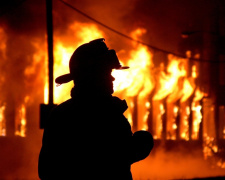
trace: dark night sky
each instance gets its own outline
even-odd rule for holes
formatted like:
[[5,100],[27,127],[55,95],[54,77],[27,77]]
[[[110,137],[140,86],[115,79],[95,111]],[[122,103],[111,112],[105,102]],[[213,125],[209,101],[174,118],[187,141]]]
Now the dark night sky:
[[[142,27],[147,29],[147,33],[141,40],[149,44],[169,51],[176,52],[178,49],[178,44],[181,39],[180,32],[187,30],[204,30],[204,20],[208,18],[209,14],[208,10],[215,8],[214,6],[218,3],[220,8],[220,21],[224,21],[224,1],[202,0],[152,0],[120,1],[116,0],[112,1],[93,0],[83,0],[81,1],[67,0],[67,2],[94,18],[107,25],[125,34],[128,34],[134,29],[138,27]],[[45,19],[45,1],[43,0],[34,1],[28,0],[20,0],[8,1],[1,1],[0,16],[1,23],[7,24],[8,31],[22,34],[33,35],[44,35],[46,22]],[[66,6],[58,0],[53,0],[54,20],[55,28],[65,29],[66,23],[70,23],[74,21],[81,21],[92,22],[92,21],[84,17]],[[111,37],[115,38],[115,42],[127,40],[119,36],[111,32],[107,31]],[[105,31],[106,29],[100,26],[98,27],[101,28]]]

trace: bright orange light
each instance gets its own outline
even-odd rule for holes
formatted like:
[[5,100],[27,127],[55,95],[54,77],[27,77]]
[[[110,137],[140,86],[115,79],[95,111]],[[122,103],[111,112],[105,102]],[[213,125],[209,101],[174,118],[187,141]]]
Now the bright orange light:
[[15,123],[16,124],[16,128],[15,135],[23,137],[27,136],[26,135],[26,109],[25,104],[23,104],[19,107],[17,107],[17,111]]
[[128,61],[127,65],[131,68],[130,69],[122,71],[116,70],[114,70],[112,74],[115,78],[114,87],[115,92],[120,92],[125,91],[126,96],[132,97],[136,95],[140,94],[140,96],[144,96],[147,94],[149,94],[154,86],[150,76],[151,72],[151,68],[152,64],[151,59],[152,58],[151,54],[147,49],[145,46],[139,45],[136,50],[132,50],[130,53],[131,57]]
[[6,34],[4,30],[4,29],[0,27],[0,48],[2,55],[5,60],[6,56],[6,48],[7,42],[6,44],[7,38]]
[[6,125],[4,111],[5,113],[5,105],[2,105],[0,108],[0,136],[5,136],[6,134]]
[[191,82],[191,79],[189,79],[185,78],[184,81],[183,86],[183,90],[182,88],[183,92],[183,95],[181,99],[181,102],[185,102],[193,93],[194,92],[195,84]]
[[[56,36],[54,40],[55,41],[54,50],[54,79],[59,76],[65,74],[69,73],[69,61],[72,54],[77,47],[94,39],[100,38],[104,37],[104,36],[103,32],[98,29],[96,25],[87,23],[83,23],[75,22],[69,26],[67,34],[64,35],[66,36],[59,35],[61,36]],[[54,83],[54,103],[58,104],[70,98],[70,91],[74,85],[72,81],[71,82],[61,85],[63,86],[58,86]],[[46,104],[48,101],[48,78],[45,79],[44,100]],[[46,77],[47,77],[47,71],[46,73]]]
[[182,62],[183,60],[171,55],[168,56],[169,62],[167,69],[167,73],[164,72],[163,69],[160,71],[157,78],[158,78],[158,83],[156,92],[153,98],[153,100],[159,100],[163,99],[174,91],[177,87],[179,78],[181,77],[185,77],[186,73],[186,71],[184,67]]
[[[180,98],[183,103],[194,93],[195,86],[193,78],[196,78],[197,66],[192,66],[192,77],[187,79],[187,59],[182,59],[172,55],[168,55],[169,62],[165,73],[164,68],[161,68],[157,75],[154,66],[152,59],[153,55],[146,46],[133,42],[133,48],[127,52],[127,56],[120,58],[120,53],[117,53],[122,64],[130,67],[130,69],[124,70],[114,70],[111,74],[115,77],[114,86],[114,94],[122,98],[126,98],[129,108],[125,113],[131,125],[133,125],[133,116],[134,108],[138,107],[137,117],[138,125],[137,129],[148,129],[148,118],[150,114],[149,112],[150,108],[149,96],[154,88],[155,89],[152,101],[160,101],[167,97],[169,102],[174,102]],[[53,39],[55,43],[54,48],[54,78],[70,72],[68,66],[70,57],[75,49],[80,45],[95,39],[104,37],[103,32],[98,29],[95,25],[88,23],[81,23],[75,22],[68,27],[67,34],[57,36]],[[70,98],[70,91],[73,86],[73,82],[70,82],[57,87],[55,84],[54,89],[54,103],[58,104]],[[157,125],[157,138],[161,138],[162,124],[162,116],[167,108],[162,105],[158,108],[160,112],[159,115],[161,117],[156,117]],[[146,32],[146,29],[138,28],[131,33],[132,38],[137,39]],[[45,90],[45,103],[47,103],[48,89],[48,82],[46,77]],[[173,123],[170,123],[172,129],[178,129],[177,125]],[[72,42],[72,38],[76,40],[76,42]],[[163,62],[160,67],[164,67]]]
[[[141,44],[133,43],[134,48],[130,51],[128,53],[127,59],[125,60],[128,64],[125,64],[131,68],[123,71],[114,70],[112,74],[115,78],[114,85],[114,90],[116,95],[121,96],[121,98],[128,97],[127,102],[134,104],[133,98],[137,96],[137,101],[135,106],[138,106],[138,125],[137,129],[148,130],[148,122],[149,108],[150,104],[148,98],[148,96],[151,92],[154,87],[154,80],[152,74],[153,63],[152,60],[152,54],[147,47]],[[147,31],[144,29],[137,29],[130,34],[134,39],[138,39],[138,35],[139,37]],[[131,115],[132,113],[132,107],[131,109]],[[123,60],[119,57],[119,59]]]

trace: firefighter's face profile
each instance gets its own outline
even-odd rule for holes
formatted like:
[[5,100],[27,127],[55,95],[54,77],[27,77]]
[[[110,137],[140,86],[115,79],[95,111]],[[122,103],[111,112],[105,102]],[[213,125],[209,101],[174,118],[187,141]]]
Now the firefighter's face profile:
[[112,76],[111,72],[112,74],[112,69],[101,69],[96,71],[94,72],[96,73],[92,74],[91,81],[93,81],[94,85],[97,91],[98,91],[105,94],[111,94],[109,95],[113,94],[114,90],[113,89],[113,81],[116,79]]

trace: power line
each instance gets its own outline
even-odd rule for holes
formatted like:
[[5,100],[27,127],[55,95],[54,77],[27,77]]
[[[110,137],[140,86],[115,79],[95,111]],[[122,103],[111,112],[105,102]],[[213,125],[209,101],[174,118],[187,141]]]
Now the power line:
[[[114,29],[103,23],[90,16],[83,12],[78,9],[70,4],[62,0],[58,0],[60,1],[67,6],[80,14],[96,23],[113,32],[123,37],[136,42],[144,45],[151,48],[152,49],[158,51],[160,51],[167,54],[172,54],[178,57],[185,58],[187,58],[183,55],[179,54],[162,49],[148,44],[146,43],[135,39]],[[219,63],[225,62],[225,61],[219,61],[209,60],[203,59],[189,58],[189,60],[201,62]]]

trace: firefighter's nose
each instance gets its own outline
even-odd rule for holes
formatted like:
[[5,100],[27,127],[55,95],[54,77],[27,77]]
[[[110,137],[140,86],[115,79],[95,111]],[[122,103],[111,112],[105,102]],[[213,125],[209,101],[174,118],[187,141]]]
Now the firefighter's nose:
[[111,74],[111,80],[114,81],[115,79]]

